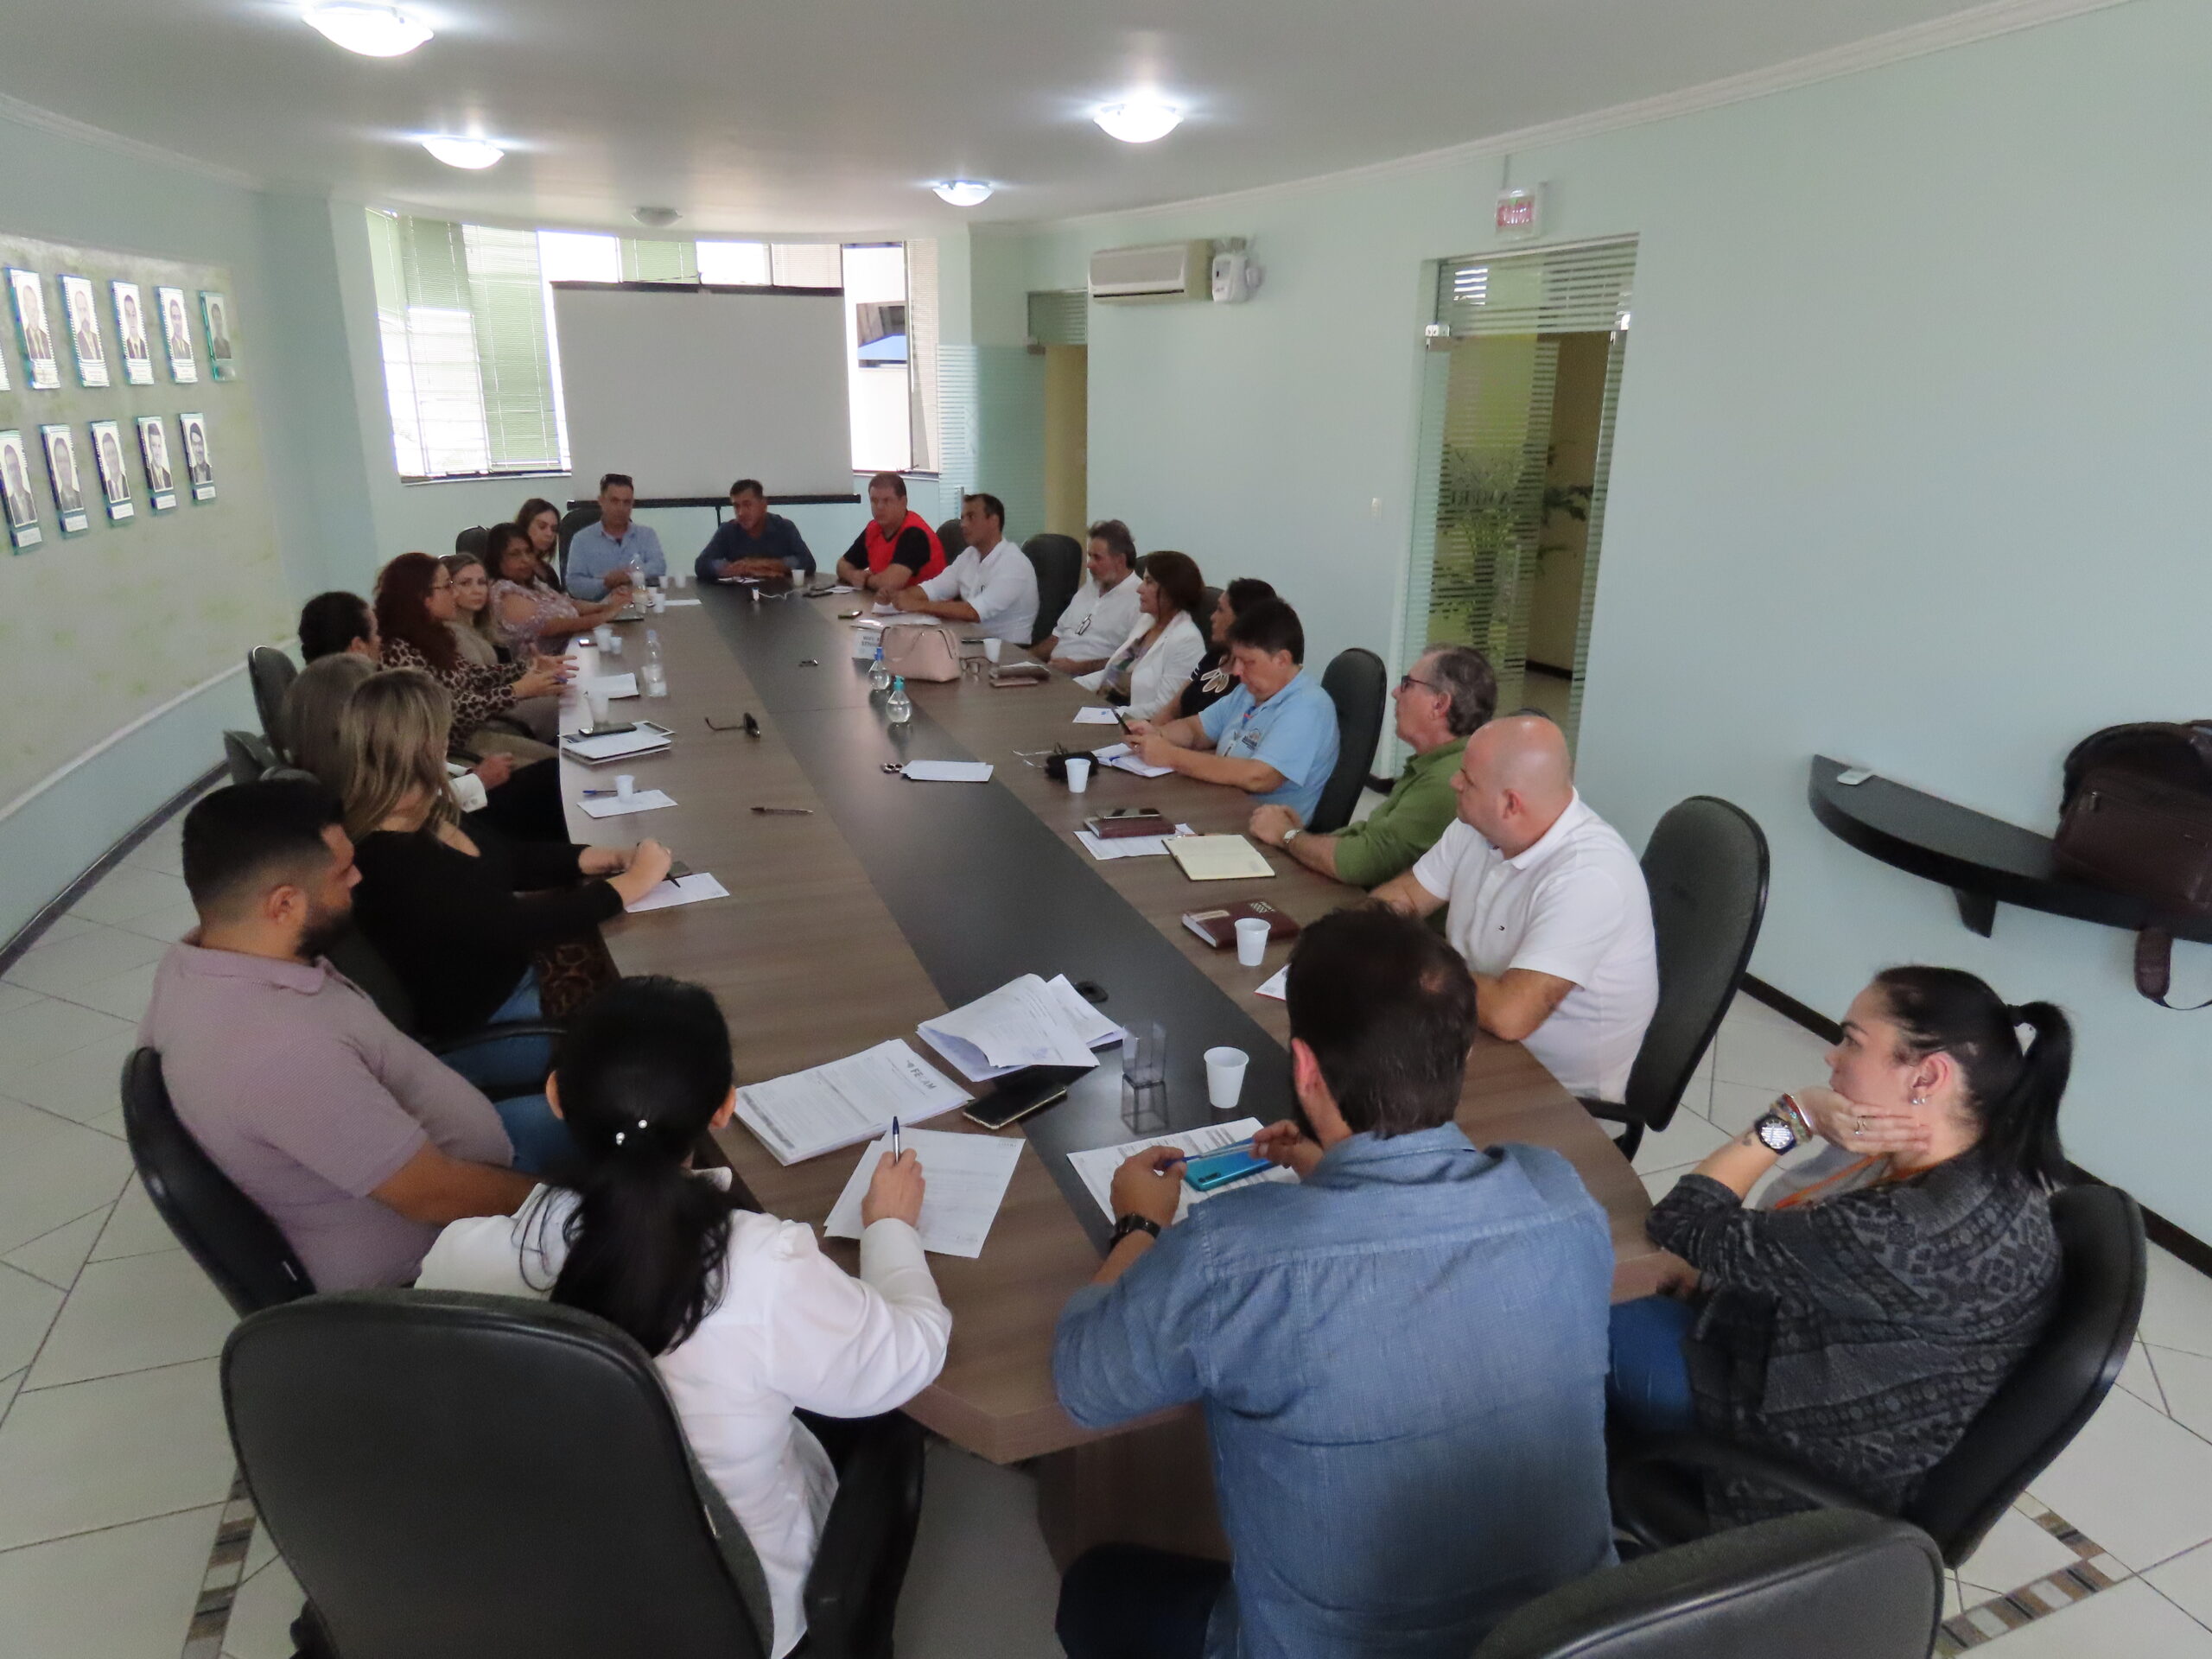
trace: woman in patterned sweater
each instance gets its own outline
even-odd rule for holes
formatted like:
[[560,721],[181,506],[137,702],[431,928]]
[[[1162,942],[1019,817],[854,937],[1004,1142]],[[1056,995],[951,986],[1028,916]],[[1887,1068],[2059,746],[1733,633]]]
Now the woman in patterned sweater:
[[558,664],[542,658],[532,664],[513,663],[486,668],[475,666],[463,658],[448,627],[455,611],[450,575],[440,561],[423,552],[409,552],[394,558],[379,575],[374,606],[385,668],[416,668],[427,672],[446,690],[453,703],[453,731],[456,745],[468,747],[470,736],[492,719],[511,715],[518,701],[556,694],[562,682]]
[[[1806,1466],[1894,1513],[1905,1504],[2041,1334],[2056,1302],[2061,1264],[2047,1194],[2068,1176],[2056,1118],[2071,1065],[2071,1026],[2047,1002],[2008,1007],[1983,981],[1956,969],[1908,966],[1885,971],[1853,1001],[1829,1061],[1831,1086],[1784,1094],[1766,1117],[1682,1179],[1649,1217],[1649,1237],[1688,1263],[1688,1298],[1652,1297],[1614,1309],[1611,1402],[1618,1420],[1641,1434],[1698,1429]],[[1714,1518],[1733,1524],[1802,1506],[1771,1490],[1730,1480],[1708,1485]],[[1778,1173],[1754,1209],[1745,1198],[1793,1143],[1826,1142],[1809,1163]]]

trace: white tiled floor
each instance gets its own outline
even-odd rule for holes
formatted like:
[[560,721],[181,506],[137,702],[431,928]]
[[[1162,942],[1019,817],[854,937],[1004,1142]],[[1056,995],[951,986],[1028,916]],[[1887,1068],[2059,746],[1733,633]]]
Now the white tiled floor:
[[[214,1361],[231,1318],[132,1180],[114,1091],[152,961],[188,925],[172,823],[90,894],[0,982],[0,1653],[54,1659],[170,1659],[181,1652],[233,1472],[217,1395]],[[2116,1558],[2127,1576],[2116,1586],[1999,1638],[2011,1656],[2127,1654],[2139,1659],[2212,1659],[2212,1282],[2155,1249],[2141,1337],[2120,1389],[2030,1495]],[[1037,1532],[1031,1480],[941,1446],[932,1447],[924,1524],[901,1605],[898,1643],[909,1659],[1051,1659],[1057,1581]],[[1821,1043],[1764,1007],[1739,999],[1671,1128],[1646,1141],[1635,1163],[1655,1196],[1761,1111],[1777,1089],[1824,1079]],[[256,1535],[223,1649],[228,1659],[286,1659],[301,1593],[263,1535]],[[1986,1601],[2071,1563],[2075,1554],[2023,1514],[2008,1516],[1955,1580],[1952,1611]],[[976,1586],[989,1586],[989,1617],[980,1614]]]

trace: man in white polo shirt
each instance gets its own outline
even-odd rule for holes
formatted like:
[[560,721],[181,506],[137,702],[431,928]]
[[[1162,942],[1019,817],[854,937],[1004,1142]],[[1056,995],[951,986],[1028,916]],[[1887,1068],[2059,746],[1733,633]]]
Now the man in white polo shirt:
[[1003,537],[1004,506],[998,498],[984,493],[964,495],[960,523],[969,544],[941,575],[899,589],[888,597],[899,610],[977,625],[982,636],[1026,645],[1033,629],[1039,596],[1035,571],[1020,547]]
[[1376,890],[1376,896],[1404,912],[1424,918],[1447,903],[1446,934],[1474,974],[1481,1027],[1503,1039],[1522,1042],[1565,1088],[1580,1097],[1618,1102],[1657,1000],[1657,970],[1649,894],[1637,859],[1618,834],[1593,813],[1577,794],[1564,738],[1557,726],[1539,715],[1494,720],[1470,737],[1454,783],[1458,819],[1410,871]]

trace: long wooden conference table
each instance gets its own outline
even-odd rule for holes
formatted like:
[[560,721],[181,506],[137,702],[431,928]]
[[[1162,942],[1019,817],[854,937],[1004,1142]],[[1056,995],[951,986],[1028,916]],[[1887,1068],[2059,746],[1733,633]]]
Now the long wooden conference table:
[[[1087,817],[1124,805],[1147,805],[1202,832],[1242,832],[1251,810],[1243,794],[1174,776],[1149,779],[1098,766],[1084,795],[1048,779],[1041,758],[1056,742],[1085,749],[1118,740],[1114,728],[1073,724],[1074,710],[1098,701],[1059,676],[1038,687],[993,688],[978,678],[909,685],[913,718],[893,728],[837,613],[862,607],[864,595],[787,597],[776,589],[709,585],[675,594],[704,601],[620,626],[626,653],[601,660],[602,674],[639,667],[648,626],[659,634],[671,694],[615,703],[617,719],[652,718],[676,734],[669,752],[594,769],[563,760],[570,830],[580,842],[623,845],[650,836],[728,888],[728,898],[616,919],[604,933],[624,973],[673,975],[710,988],[727,1013],[741,1082],[774,1078],[899,1037],[955,1076],[914,1033],[917,1024],[1030,971],[1094,988],[1116,1022],[1159,1021],[1167,1033],[1170,1127],[1208,1122],[1202,1052],[1225,1044],[1251,1056],[1239,1114],[1269,1121],[1291,1113],[1286,1006],[1254,992],[1288,959],[1289,943],[1275,943],[1258,969],[1205,945],[1179,921],[1182,912],[1260,897],[1306,922],[1361,896],[1267,849],[1272,879],[1192,884],[1169,857],[1093,861],[1072,834]],[[1059,1410],[1049,1372],[1054,1319],[1069,1295],[1096,1272],[1109,1222],[1068,1166],[1067,1153],[1134,1139],[1122,1121],[1119,1056],[1110,1048],[1064,1103],[1004,1131],[1028,1141],[980,1258],[931,1258],[954,1325],[944,1374],[906,1409],[951,1442],[999,1464],[1045,1457],[1046,1529],[1061,1557],[1155,1504],[1141,1490],[1174,1439],[1205,1468],[1194,1413],[1159,1429],[1145,1457],[1121,1456]],[[1483,1039],[1472,1055],[1458,1120],[1478,1145],[1519,1141],[1561,1151],[1608,1214],[1617,1254],[1616,1300],[1656,1289],[1661,1259],[1643,1232],[1648,1194],[1608,1135],[1521,1046]],[[784,1167],[736,1122],[717,1137],[731,1165],[766,1211],[818,1226],[855,1166],[852,1149]],[[675,807],[604,820],[582,814],[577,797],[619,771],[675,798]],[[917,783],[884,771],[885,763],[925,758],[988,760],[988,784]],[[1205,1548],[1208,1519],[1154,1527],[1146,1541]],[[956,1111],[925,1127],[984,1134]],[[852,1268],[857,1247],[832,1240],[827,1250]],[[754,815],[753,805],[806,809],[808,816]],[[1080,1502],[1093,1509],[1088,1521],[1051,1513]]]

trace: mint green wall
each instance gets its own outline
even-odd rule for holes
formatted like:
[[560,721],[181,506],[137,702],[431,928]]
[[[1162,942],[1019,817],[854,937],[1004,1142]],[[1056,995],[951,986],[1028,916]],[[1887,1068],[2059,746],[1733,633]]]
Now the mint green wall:
[[[2202,280],[2212,260],[2211,10],[2181,0],[2134,3],[1767,98],[1514,156],[1512,178],[1551,185],[1552,240],[1636,234],[1641,244],[1580,747],[1586,790],[1637,844],[1675,799],[1716,791],[1754,812],[1774,846],[1773,896],[1754,971],[1832,1015],[1879,966],[1918,958],[1980,971],[2013,1001],[2050,996],[2080,1020],[2081,1058],[2063,1126],[2077,1159],[2203,1237],[2212,1236],[2212,1160],[2202,1114],[2212,1020],[2156,1011],[2131,993],[2126,935],[2005,908],[1986,942],[1960,927],[1948,894],[1843,848],[1814,823],[1802,800],[1808,758],[1826,751],[2020,823],[2049,827],[2066,747],[2107,722],[2205,713],[2203,618],[2212,598],[2196,490],[2212,442],[2212,353]],[[1090,510],[1127,516],[1144,543],[1189,550],[1213,578],[1264,574],[1304,609],[1317,657],[1356,642],[1382,647],[1408,543],[1425,261],[1483,250],[1502,162],[1491,158],[1040,232],[1019,255],[1025,288],[1072,286],[1091,248],[1192,236],[1249,235],[1268,282],[1247,307],[1093,308],[1090,353]],[[2183,947],[2179,985],[2212,995],[2212,951]]]

